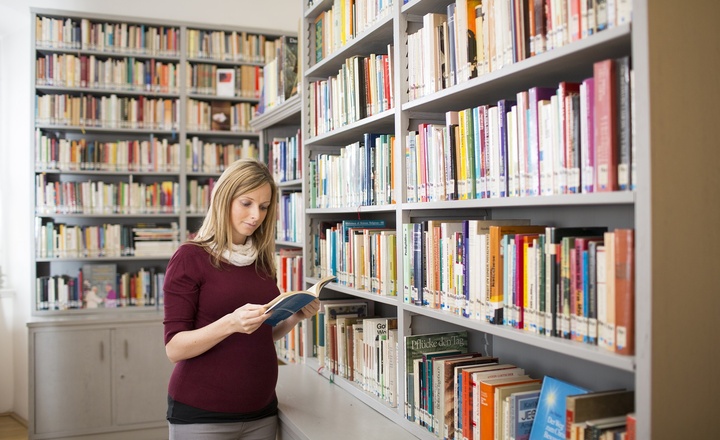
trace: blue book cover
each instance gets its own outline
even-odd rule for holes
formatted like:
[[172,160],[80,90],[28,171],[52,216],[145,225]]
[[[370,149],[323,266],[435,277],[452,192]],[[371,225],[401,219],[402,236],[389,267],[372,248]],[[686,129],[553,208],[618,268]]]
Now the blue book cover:
[[528,440],[533,423],[536,415],[536,411],[539,399],[540,391],[528,391],[515,393],[510,396],[510,429],[511,437],[517,440]]
[[303,308],[315,299],[319,298],[319,294],[322,288],[329,282],[335,279],[335,276],[328,276],[320,280],[305,291],[296,291],[286,292],[278,296],[269,303],[264,306],[266,309],[265,313],[271,313],[271,315],[264,323],[275,326]]
[[566,397],[570,395],[585,394],[588,390],[546,375],[543,381],[538,403],[537,410],[530,434],[529,440],[564,440],[566,431],[565,427],[566,417]]

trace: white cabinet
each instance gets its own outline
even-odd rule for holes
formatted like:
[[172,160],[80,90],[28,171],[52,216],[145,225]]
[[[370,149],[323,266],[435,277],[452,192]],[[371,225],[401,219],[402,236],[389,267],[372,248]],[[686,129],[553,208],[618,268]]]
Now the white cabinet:
[[165,356],[161,321],[157,319],[138,322],[56,321],[30,322],[30,439],[59,438],[129,438],[167,438],[166,411],[167,385],[173,364]]

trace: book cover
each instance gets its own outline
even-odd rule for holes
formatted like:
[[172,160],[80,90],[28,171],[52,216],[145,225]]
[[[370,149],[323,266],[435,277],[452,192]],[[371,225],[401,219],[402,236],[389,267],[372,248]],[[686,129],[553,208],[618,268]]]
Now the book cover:
[[566,438],[578,438],[578,431],[584,427],[586,421],[590,420],[615,416],[623,416],[631,413],[634,409],[634,391],[628,390],[610,390],[608,391],[592,392],[585,394],[574,395],[566,397]]
[[216,95],[218,96],[233,97],[235,94],[235,70],[232,68],[218,68],[216,71]]
[[270,302],[264,305],[266,310],[265,314],[270,313],[273,315],[264,322],[274,327],[279,323],[296,313],[315,299],[319,298],[319,294],[322,288],[329,282],[335,279],[335,276],[328,276],[320,280],[309,288],[305,290],[285,292],[275,298]]
[[594,124],[594,137],[596,174],[595,191],[614,191],[618,189],[617,175],[618,157],[617,110],[616,106],[617,96],[617,80],[614,58],[594,63],[594,101],[595,105],[594,112],[595,119]]
[[502,405],[513,394],[529,391],[534,391],[539,393],[542,383],[540,379],[536,379],[526,383],[499,385],[495,390],[495,410],[493,415],[494,419],[494,439],[505,439],[504,433],[508,424],[506,420],[509,414],[509,404],[507,409]]
[[285,36],[283,42],[281,54],[282,58],[281,63],[282,72],[280,77],[282,82],[284,98],[286,100],[298,93],[298,41],[297,37],[291,36]]
[[438,351],[440,348],[448,350],[453,349],[458,350],[462,353],[467,352],[469,336],[467,331],[460,331],[456,332],[447,332],[430,334],[414,335],[405,336],[404,340],[406,381],[405,414],[407,419],[413,421],[419,416],[413,403],[415,391],[414,386],[415,382],[413,373],[414,369],[414,361],[422,358],[423,354]]
[[98,308],[102,307],[109,308],[117,307],[117,264],[84,264],[82,267],[82,289],[83,295],[82,299],[84,308]]
[[497,362],[498,358],[495,357],[485,356],[478,352],[474,352],[440,359],[436,359],[433,363],[433,375],[434,381],[433,388],[435,397],[433,403],[433,430],[440,438],[454,438],[454,411],[455,403],[454,384],[455,380],[454,375],[455,367],[474,365]]
[[614,251],[615,255],[614,279],[615,283],[615,351],[620,354],[633,356],[635,335],[634,327],[635,305],[635,272],[634,229],[617,229],[614,231],[615,241]]
[[480,438],[485,439],[492,439],[496,438],[496,433],[500,425],[496,425],[496,412],[500,410],[496,403],[495,395],[501,387],[533,383],[540,385],[541,379],[533,379],[526,375],[522,375],[514,377],[488,380],[481,380],[479,384],[479,401],[477,402],[479,407],[479,420]]
[[511,394],[508,398],[508,407],[507,422],[510,438],[517,440],[528,440],[535,419],[540,393],[540,389],[528,391],[518,392]]
[[228,101],[213,101],[211,105],[211,130],[216,131],[229,131],[231,126],[231,114],[232,104]]
[[530,434],[529,440],[565,440],[566,400],[566,396],[588,393],[587,389],[568,383],[550,376],[546,376],[543,381],[542,387],[540,393],[537,410]]

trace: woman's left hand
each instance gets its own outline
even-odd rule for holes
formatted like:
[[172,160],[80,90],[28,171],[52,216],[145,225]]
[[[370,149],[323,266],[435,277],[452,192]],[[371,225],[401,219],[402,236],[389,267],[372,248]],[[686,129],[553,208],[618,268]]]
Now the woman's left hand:
[[306,319],[311,317],[318,313],[320,306],[320,299],[316,299],[307,305],[302,309],[295,314],[300,319]]

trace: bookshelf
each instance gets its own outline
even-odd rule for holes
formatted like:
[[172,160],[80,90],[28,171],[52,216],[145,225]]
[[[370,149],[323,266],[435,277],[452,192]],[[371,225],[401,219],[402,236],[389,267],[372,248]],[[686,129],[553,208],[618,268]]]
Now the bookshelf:
[[[709,311],[678,312],[694,331],[691,344],[684,324],[659,309],[673,303],[673,289],[686,282],[699,289],[717,285],[712,267],[718,256],[708,248],[690,251],[690,243],[676,234],[679,229],[694,228],[695,220],[716,235],[717,207],[704,214],[705,202],[687,199],[716,175],[706,159],[714,163],[719,155],[702,135],[714,129],[703,109],[712,108],[719,95],[716,82],[706,77],[705,61],[717,67],[718,56],[708,56],[710,43],[692,35],[674,39],[662,30],[686,25],[710,30],[712,25],[705,17],[713,8],[682,8],[669,2],[632,1],[632,23],[623,23],[436,91],[409,100],[411,69],[408,46],[409,36],[422,28],[425,13],[444,12],[451,1],[395,0],[386,13],[378,13],[370,24],[325,52],[316,50],[318,29],[329,32],[320,21],[329,11],[342,16],[341,2],[313,1],[304,6],[301,42],[303,46],[302,125],[304,140],[305,246],[307,285],[319,279],[312,266],[315,224],[352,219],[384,219],[400,238],[404,224],[440,219],[530,219],[533,224],[561,226],[602,225],[610,229],[633,228],[636,234],[635,323],[635,356],[624,356],[586,344],[534,334],[404,302],[402,294],[387,297],[331,282],[325,289],[327,296],[343,295],[374,301],[379,316],[398,316],[399,341],[405,335],[464,329],[470,331],[470,346],[520,366],[535,378],[551,375],[590,389],[626,388],[636,390],[637,438],[672,438],[683,435],[677,426],[710,436],[710,426],[702,417],[717,388],[700,379],[676,380],[682,367],[670,365],[675,357],[663,347],[666,339],[682,347],[680,356],[695,368],[718,359],[706,349],[714,345],[712,334],[700,329],[694,313],[711,320]],[[407,202],[407,169],[404,150],[409,131],[417,130],[420,123],[445,124],[445,112],[492,104],[535,86],[556,87],[562,81],[580,81],[593,75],[593,64],[602,60],[630,56],[634,72],[634,145],[638,171],[634,190],[622,191],[423,202]],[[314,206],[313,183],[317,177],[309,162],[328,153],[335,155],[354,142],[362,142],[364,133],[394,134],[397,147],[391,164],[396,180],[395,203],[347,205],[341,194],[328,194],[340,200],[331,206]],[[347,59],[386,52],[392,45],[394,106],[355,120],[339,114],[321,115],[313,98],[318,83],[341,75]],[[433,434],[404,418],[402,407],[394,408],[345,379],[327,373],[332,382],[421,439],[435,439]],[[697,397],[677,418],[660,397],[670,399]],[[682,142],[688,130],[695,130],[689,138],[700,146],[697,154],[672,148],[672,142]],[[688,113],[677,117],[673,101],[693,103]],[[680,183],[671,171],[674,162],[684,167]],[[315,370],[323,365],[322,360],[307,358],[306,363]],[[717,299],[702,292],[701,300],[717,307]],[[681,56],[670,56],[669,47],[689,50]],[[399,378],[403,378],[403,349],[399,350]],[[680,266],[694,274],[691,280],[679,275]],[[329,30],[335,40],[348,28]],[[405,283],[403,271],[397,271],[397,286]],[[402,246],[398,239],[396,259],[402,262]],[[666,252],[678,252],[685,261],[678,262]],[[398,396],[403,396],[404,382],[398,381]],[[663,87],[674,90],[665,98]],[[671,207],[674,202],[683,208],[681,212]]]
[[[300,94],[295,94],[250,120],[253,130],[259,133],[263,153],[275,178],[279,193],[278,217],[276,232],[276,261],[278,269],[278,284],[281,291],[298,290],[304,286],[302,269],[303,229],[302,180],[299,174],[299,167],[291,165],[302,153],[302,142],[299,131],[300,127]],[[279,361],[286,363],[294,363],[299,361],[302,355],[300,335],[302,322],[283,338],[275,342]]]
[[[249,123],[260,101],[263,67],[275,50],[275,41],[286,34],[278,32],[114,16],[85,15],[68,11],[32,9],[34,64],[32,86],[33,105],[32,162],[37,205],[32,215],[36,223],[32,244],[37,251],[32,278],[33,286],[41,282],[68,290],[55,300],[40,292],[32,301],[33,315],[45,316],[99,313],[157,312],[161,305],[160,290],[164,266],[176,246],[201,224],[211,188],[227,162],[243,157],[259,157],[259,134]],[[128,275],[116,285],[118,306],[130,305],[128,284],[144,285],[132,307],[100,307],[90,310],[82,304],[81,272],[83,265],[116,264],[117,273]],[[157,236],[146,230],[145,241],[158,242],[145,252],[134,249],[143,228],[163,228]],[[99,244],[84,244],[90,235],[99,237]],[[149,274],[142,283],[128,282],[144,275]]]
[[[251,119],[260,100],[263,68],[278,39],[288,34],[277,31],[32,8],[30,16],[32,25],[31,126],[32,185],[44,188],[36,193],[37,203],[30,215],[37,227],[30,241],[34,254],[31,277],[32,287],[41,279],[76,278],[81,269],[105,269],[132,277],[140,273],[150,290],[137,296],[133,304],[120,296],[122,282],[118,282],[113,308],[106,297],[94,309],[64,293],[54,301],[34,294],[29,332],[29,438],[156,438],[168,435],[165,414],[167,385],[173,365],[165,357],[162,333],[162,273],[175,248],[201,225],[213,181],[218,179],[226,163],[244,157],[261,158],[259,128],[251,128]],[[142,245],[128,241],[141,235],[165,243],[141,252]],[[167,231],[132,230],[139,227],[170,227]],[[221,92],[217,82],[230,78],[228,90]],[[92,236],[101,240],[96,247],[86,246]],[[213,123],[213,113],[226,115]],[[98,275],[99,288],[108,281]],[[91,387],[94,398],[86,398]]]

